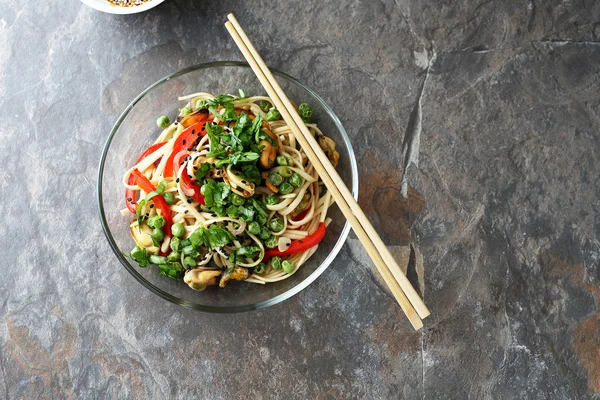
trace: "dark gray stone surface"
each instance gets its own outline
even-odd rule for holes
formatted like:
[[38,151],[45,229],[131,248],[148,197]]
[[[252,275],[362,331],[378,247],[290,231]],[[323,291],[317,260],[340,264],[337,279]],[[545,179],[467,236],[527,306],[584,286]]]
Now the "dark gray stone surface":
[[[169,1],[149,12],[133,16],[104,15],[75,2],[0,0],[0,209],[4,217],[1,225],[0,396],[8,398],[419,398],[600,398],[600,201],[600,168],[596,158],[600,151],[600,4],[596,1],[447,1],[441,0],[355,1]],[[350,133],[360,166],[360,202],[393,250],[412,242],[424,255],[425,300],[433,312],[421,332],[414,332],[391,297],[382,290],[358,241],[353,235],[334,264],[306,291],[270,309],[237,315],[209,315],[179,308],[146,291],[119,265],[106,242],[98,220],[95,193],[97,165],[106,136],[121,110],[143,89],[162,76],[186,66],[208,61],[242,59],[222,25],[229,11],[234,11],[269,64],[287,72],[317,90],[332,106]]]

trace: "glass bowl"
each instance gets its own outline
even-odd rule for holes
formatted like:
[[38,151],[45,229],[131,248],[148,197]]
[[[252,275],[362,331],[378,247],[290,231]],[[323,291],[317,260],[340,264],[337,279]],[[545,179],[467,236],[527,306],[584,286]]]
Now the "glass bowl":
[[[124,111],[113,128],[105,145],[99,167],[97,192],[100,217],[105,234],[115,254],[124,267],[146,288],[165,299],[182,306],[208,312],[232,313],[262,308],[276,304],[298,293],[323,273],[337,255],[347,237],[350,227],[337,206],[332,206],[328,214],[332,219],[324,239],[315,253],[294,275],[283,281],[264,285],[242,282],[231,282],[226,288],[210,287],[202,292],[193,291],[182,281],[159,276],[155,267],[142,268],[124,256],[136,245],[128,232],[131,217],[121,215],[119,211],[125,207],[124,190],[122,176],[142,152],[153,143],[160,133],[155,121],[160,115],[169,115],[173,121],[183,103],[177,100],[178,96],[203,91],[217,94],[238,92],[238,88],[244,88],[249,95],[264,95],[264,90],[248,65],[240,62],[216,62],[194,66],[167,76],[143,91]],[[288,75],[276,70],[271,70],[286,94],[298,104],[308,102],[314,107],[313,119],[324,133],[336,142],[340,157],[337,171],[357,199],[358,191],[358,177],[355,156],[344,128],[330,107],[316,93]]]

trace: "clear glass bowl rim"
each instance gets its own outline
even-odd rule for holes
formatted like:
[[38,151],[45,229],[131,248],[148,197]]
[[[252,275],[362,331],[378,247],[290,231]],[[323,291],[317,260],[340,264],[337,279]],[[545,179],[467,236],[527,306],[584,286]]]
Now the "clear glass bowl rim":
[[[251,69],[247,63],[235,61],[221,61],[200,64],[183,69],[168,75],[151,85],[139,94],[124,110],[111,130],[110,134],[105,143],[99,164],[96,196],[98,204],[98,211],[103,230],[111,248],[121,263],[134,278],[153,293],[175,304],[188,308],[211,313],[235,313],[265,308],[279,303],[293,296],[307,287],[326,270],[338,254],[346,240],[350,229],[349,221],[346,221],[341,233],[332,250],[323,262],[307,277],[292,288],[272,298],[254,303],[241,306],[231,306],[223,307],[202,305],[178,298],[158,288],[146,280],[128,261],[117,245],[110,231],[103,207],[102,186],[105,161],[112,141],[124,120],[137,103],[155,88],[165,83],[171,79],[194,71],[216,67],[241,67]],[[289,80],[308,92],[323,108],[332,120],[339,132],[347,149],[351,167],[352,184],[351,190],[354,200],[358,200],[358,173],[355,154],[346,131],[337,116],[328,104],[315,92],[291,76],[274,68],[270,68],[271,72],[276,76]]]

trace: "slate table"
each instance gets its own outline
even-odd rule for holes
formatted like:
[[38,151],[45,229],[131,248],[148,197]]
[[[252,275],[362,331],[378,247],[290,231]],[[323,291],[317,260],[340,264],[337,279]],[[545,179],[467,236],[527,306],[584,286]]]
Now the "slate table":
[[[528,0],[520,1],[347,0],[261,1],[169,0],[152,11],[129,17],[101,14],[73,0],[63,2],[0,0],[0,193],[2,262],[0,266],[0,398],[166,398],[173,399],[488,398],[551,399],[600,398],[600,200],[600,2]],[[142,89],[169,73],[201,62],[242,59],[222,25],[229,11],[235,12],[270,65],[289,73],[319,92],[338,114],[349,133],[358,158],[360,174],[360,202],[391,249],[412,245],[423,254],[424,296],[433,313],[422,331],[415,333],[376,277],[356,237],[351,235],[336,261],[312,286],[290,300],[266,310],[236,315],[210,315],[180,308],[146,291],[122,268],[108,246],[99,223],[95,193],[98,161],[107,135],[120,112]]]

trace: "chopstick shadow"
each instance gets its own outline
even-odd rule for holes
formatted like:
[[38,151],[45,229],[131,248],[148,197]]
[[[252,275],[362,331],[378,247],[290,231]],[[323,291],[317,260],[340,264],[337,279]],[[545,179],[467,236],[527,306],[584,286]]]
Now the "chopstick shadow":
[[422,299],[424,295],[423,274],[423,269],[422,260],[418,252],[419,252],[411,242],[410,247],[411,250],[406,275],[411,284],[415,289]]

